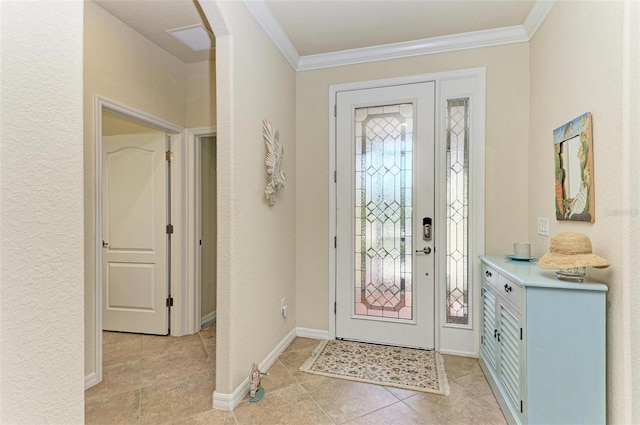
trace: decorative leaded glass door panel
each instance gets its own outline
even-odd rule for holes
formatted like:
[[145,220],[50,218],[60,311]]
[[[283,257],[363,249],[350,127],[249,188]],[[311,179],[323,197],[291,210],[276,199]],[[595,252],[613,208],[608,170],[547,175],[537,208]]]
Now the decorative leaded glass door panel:
[[337,92],[337,217],[336,336],[340,338],[411,347],[434,348],[434,268],[433,241],[424,239],[423,217],[434,218],[434,82],[362,90]]

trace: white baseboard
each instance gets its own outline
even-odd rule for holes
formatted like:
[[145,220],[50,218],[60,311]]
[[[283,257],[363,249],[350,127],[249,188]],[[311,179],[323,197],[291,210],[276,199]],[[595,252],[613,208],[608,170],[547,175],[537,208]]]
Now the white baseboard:
[[223,410],[233,410],[250,390],[249,377],[247,376],[243,382],[236,389],[232,394],[228,394],[220,393],[214,390],[213,397],[213,408]]
[[85,376],[84,381],[84,388],[85,390],[99,383],[97,376],[95,372],[93,372],[90,374]]
[[216,311],[214,311],[206,315],[201,318],[201,324],[200,322],[201,327],[204,326],[209,323],[216,320]]
[[[236,389],[232,394],[225,394],[214,391],[213,396],[213,407],[222,410],[233,410],[241,401],[250,389],[248,376]],[[295,327],[289,332],[265,358],[259,364],[260,371],[267,371],[295,338],[297,334]]]
[[321,330],[308,328],[296,327],[296,336],[314,339],[323,340],[329,339],[329,332],[326,330]]

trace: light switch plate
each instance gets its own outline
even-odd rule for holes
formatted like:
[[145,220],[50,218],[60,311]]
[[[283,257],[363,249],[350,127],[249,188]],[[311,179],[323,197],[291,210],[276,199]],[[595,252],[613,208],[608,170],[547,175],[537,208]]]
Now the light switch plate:
[[537,218],[537,233],[538,235],[549,236],[549,220],[546,218]]

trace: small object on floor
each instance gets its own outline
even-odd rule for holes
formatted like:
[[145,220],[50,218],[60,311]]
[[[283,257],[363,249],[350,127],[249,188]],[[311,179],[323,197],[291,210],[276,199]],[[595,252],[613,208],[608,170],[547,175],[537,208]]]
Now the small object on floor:
[[260,401],[263,397],[265,393],[265,389],[261,385],[261,378],[264,373],[260,372],[258,365],[254,363],[252,365],[249,377],[250,381],[250,397],[249,402],[255,402]]
[[262,387],[261,387],[256,391],[255,396],[251,397],[250,396],[249,402],[256,402],[260,401],[263,397],[265,393],[265,389]]

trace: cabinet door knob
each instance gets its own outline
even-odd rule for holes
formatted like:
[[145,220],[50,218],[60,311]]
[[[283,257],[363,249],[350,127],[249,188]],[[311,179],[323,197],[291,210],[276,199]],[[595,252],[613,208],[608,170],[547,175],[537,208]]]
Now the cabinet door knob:
[[491,277],[492,275],[492,273],[491,272],[487,270],[485,273],[485,274],[487,277]]
[[505,292],[510,292],[512,291],[512,287],[507,284],[504,285]]

